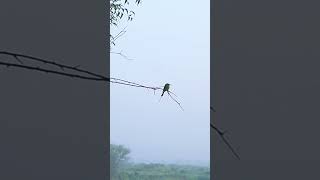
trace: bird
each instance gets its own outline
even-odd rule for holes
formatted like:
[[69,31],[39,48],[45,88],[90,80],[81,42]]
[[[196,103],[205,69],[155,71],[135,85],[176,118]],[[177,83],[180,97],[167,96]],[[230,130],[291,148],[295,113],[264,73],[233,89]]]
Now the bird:
[[163,89],[162,95],[161,95],[162,97],[167,90],[168,93],[170,86],[170,84],[168,83],[166,83]]

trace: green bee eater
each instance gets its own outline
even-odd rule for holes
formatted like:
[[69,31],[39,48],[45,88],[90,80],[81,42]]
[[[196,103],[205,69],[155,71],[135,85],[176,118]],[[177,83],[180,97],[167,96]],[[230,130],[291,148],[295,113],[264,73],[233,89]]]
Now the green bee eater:
[[169,93],[170,84],[168,83],[166,83],[163,89],[162,95],[160,96],[163,96],[166,91]]

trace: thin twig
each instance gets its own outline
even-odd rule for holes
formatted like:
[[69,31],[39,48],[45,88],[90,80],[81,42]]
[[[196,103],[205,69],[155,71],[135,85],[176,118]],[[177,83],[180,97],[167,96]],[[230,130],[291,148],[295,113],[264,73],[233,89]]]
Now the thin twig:
[[[238,154],[232,146],[225,137],[225,135],[226,131],[222,131],[218,128],[215,126],[210,122],[210,124],[211,128],[212,128],[216,131],[223,141],[228,147],[236,158],[239,160],[240,160],[240,156]],[[214,108],[210,106],[210,109],[215,112]]]
[[123,36],[126,32],[126,30],[127,26],[123,28],[118,34],[113,37],[113,42],[115,42],[119,37]]
[[223,141],[228,147],[232,152],[236,158],[240,160],[240,157],[237,153],[232,146],[224,136],[226,132],[223,132],[216,127],[211,123],[210,124],[211,128],[213,128],[220,136]]
[[124,59],[129,60],[135,60],[130,58],[129,58],[125,55],[121,52],[123,51],[119,52],[115,52],[111,51],[110,53],[112,54],[116,54],[122,56]]
[[110,36],[112,40],[110,40],[111,42],[111,44],[115,44],[115,42],[119,37],[123,36],[126,32],[126,30],[127,26],[123,28],[119,33],[114,36],[110,34]]
[[168,90],[168,92],[169,92],[174,95],[174,96],[178,98],[178,96],[174,93],[173,92]]
[[171,96],[171,92],[168,91],[168,93],[171,98],[172,99],[178,104],[180,108],[184,111],[184,110],[181,105],[181,103],[176,100],[176,99]]

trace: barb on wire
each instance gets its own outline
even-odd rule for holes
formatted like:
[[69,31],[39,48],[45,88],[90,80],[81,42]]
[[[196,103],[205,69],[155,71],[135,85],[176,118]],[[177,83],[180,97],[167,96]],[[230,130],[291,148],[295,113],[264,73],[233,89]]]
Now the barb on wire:
[[[223,131],[218,128],[215,126],[210,122],[210,127],[214,129],[216,131],[223,141],[228,147],[236,158],[239,160],[240,160],[240,156],[238,154],[232,146],[225,137],[225,135],[226,131]],[[210,106],[210,109],[214,112],[216,112],[213,107]]]

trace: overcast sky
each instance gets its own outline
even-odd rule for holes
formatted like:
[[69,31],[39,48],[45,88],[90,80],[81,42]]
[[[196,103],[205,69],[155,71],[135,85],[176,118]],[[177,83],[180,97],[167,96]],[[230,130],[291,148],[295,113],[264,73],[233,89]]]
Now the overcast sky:
[[[111,118],[110,129],[111,143],[122,144],[132,149],[131,158],[136,161],[162,162],[191,161],[209,161],[210,155],[210,131],[209,127],[210,115],[209,109],[210,95],[210,58],[210,0],[193,1],[189,0],[172,1],[168,0],[156,1],[144,0],[141,5],[135,8],[136,16],[128,25],[126,34],[119,39],[113,51],[117,52],[121,51],[133,60],[127,60],[117,54],[111,54],[111,77],[120,78],[151,86],[162,86],[166,83],[172,84],[171,89],[178,97],[184,111],[166,94],[159,103],[161,92],[159,91],[154,95],[153,91],[140,88],[136,88],[113,84],[111,86]],[[121,29],[113,29],[112,32],[116,33]]]

